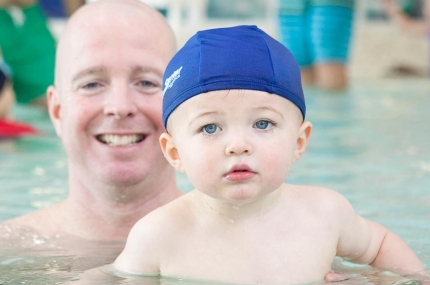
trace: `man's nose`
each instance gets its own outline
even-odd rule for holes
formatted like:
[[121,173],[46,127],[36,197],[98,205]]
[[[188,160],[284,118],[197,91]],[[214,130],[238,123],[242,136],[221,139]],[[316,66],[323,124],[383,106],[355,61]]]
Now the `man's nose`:
[[105,101],[105,105],[104,112],[106,116],[111,116],[118,119],[134,116],[137,112],[137,108],[135,100],[132,89],[125,83],[119,84],[113,84],[110,89],[110,91],[106,94]]
[[236,133],[231,136],[225,150],[227,156],[238,155],[243,155],[241,154],[249,155],[253,152],[253,148],[250,139],[244,132],[239,132],[241,133]]

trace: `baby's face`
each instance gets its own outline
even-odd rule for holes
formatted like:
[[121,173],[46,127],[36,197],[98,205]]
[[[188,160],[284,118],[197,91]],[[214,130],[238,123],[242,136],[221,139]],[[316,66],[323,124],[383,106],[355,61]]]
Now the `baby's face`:
[[168,124],[168,129],[172,137],[180,159],[180,170],[187,174],[191,183],[199,190],[212,197],[238,205],[249,203],[277,189],[287,178],[291,164],[297,159],[298,140],[301,131],[302,119],[300,111],[294,104],[280,96],[260,91],[248,90],[223,90],[201,94],[190,99],[181,104],[170,116]]

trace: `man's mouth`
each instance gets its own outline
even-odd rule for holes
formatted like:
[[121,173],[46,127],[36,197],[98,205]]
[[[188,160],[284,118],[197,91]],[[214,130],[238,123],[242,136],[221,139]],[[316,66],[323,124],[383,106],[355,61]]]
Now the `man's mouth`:
[[101,142],[110,146],[118,147],[129,146],[136,144],[144,140],[146,136],[142,134],[119,135],[108,134],[104,134],[96,136],[97,140]]

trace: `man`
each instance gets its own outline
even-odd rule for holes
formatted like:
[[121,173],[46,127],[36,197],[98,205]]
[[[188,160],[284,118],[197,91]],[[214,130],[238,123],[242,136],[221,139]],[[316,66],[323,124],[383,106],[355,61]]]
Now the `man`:
[[103,0],[82,6],[70,19],[60,40],[57,50],[55,76],[55,86],[50,86],[47,91],[49,112],[57,134],[61,139],[68,157],[69,195],[66,200],[45,209],[4,222],[9,224],[35,228],[41,234],[50,236],[67,235],[89,240],[104,241],[125,241],[130,229],[138,219],[155,209],[180,196],[181,192],[176,188],[174,171],[163,156],[157,139],[164,129],[161,119],[162,89],[162,78],[165,67],[176,50],[175,36],[161,14],[141,2],[130,0]]

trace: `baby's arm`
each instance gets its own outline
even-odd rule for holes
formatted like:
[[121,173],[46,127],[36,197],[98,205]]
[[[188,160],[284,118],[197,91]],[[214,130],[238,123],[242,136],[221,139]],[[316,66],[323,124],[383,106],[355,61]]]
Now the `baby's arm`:
[[381,268],[387,269],[391,269],[400,273],[403,274],[415,273],[424,270],[423,264],[405,242],[401,238],[390,231],[377,224],[370,221],[366,221],[369,223],[374,224],[370,227],[379,227],[385,229],[385,235],[380,245],[376,256],[371,264],[376,267]]
[[342,220],[341,233],[336,254],[357,263],[370,264],[373,266],[402,274],[407,274],[416,273],[425,270],[421,262],[405,242],[399,237],[384,227],[378,224],[365,219],[356,214],[349,203],[346,199],[340,199],[341,209]]
[[157,276],[160,274],[159,267],[159,257],[161,249],[159,245],[160,242],[157,238],[157,233],[160,226],[153,217],[149,214],[142,219],[134,226],[130,232],[124,249],[120,255],[118,256],[113,265],[115,269],[126,273],[141,274],[147,276]]

